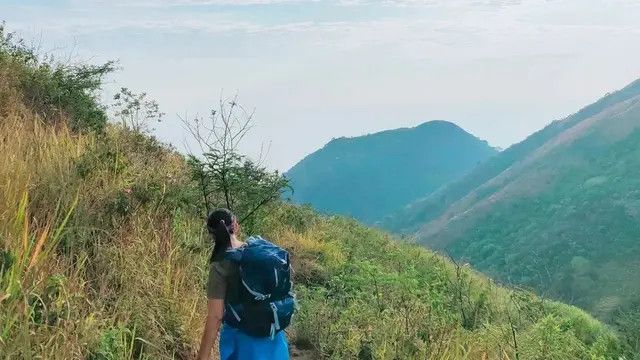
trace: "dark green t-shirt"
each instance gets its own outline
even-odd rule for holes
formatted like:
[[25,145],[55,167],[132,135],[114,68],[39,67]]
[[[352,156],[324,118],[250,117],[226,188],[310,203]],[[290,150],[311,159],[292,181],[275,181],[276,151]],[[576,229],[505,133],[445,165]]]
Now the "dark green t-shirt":
[[238,294],[238,284],[240,281],[238,267],[230,261],[223,258],[215,259],[209,266],[209,272],[206,291],[208,299],[223,299],[227,302],[233,303],[237,302]]

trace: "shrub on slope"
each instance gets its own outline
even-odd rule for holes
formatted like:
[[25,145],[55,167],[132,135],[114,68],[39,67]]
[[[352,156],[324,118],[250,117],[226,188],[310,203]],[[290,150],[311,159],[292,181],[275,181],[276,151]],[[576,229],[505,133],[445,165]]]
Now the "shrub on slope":
[[[11,33],[7,33],[2,23],[0,23],[0,78],[6,87],[9,82],[14,87],[9,94],[5,92],[2,96],[13,95],[18,95],[21,101],[45,121],[51,123],[66,122],[70,128],[76,131],[83,130],[101,131],[107,123],[107,117],[104,106],[98,102],[100,89],[104,76],[116,69],[112,61],[101,65],[81,64],[65,64],[57,61],[51,56],[45,57],[39,56],[37,52],[24,44],[22,40],[18,39]],[[1,105],[7,98],[0,98]]]

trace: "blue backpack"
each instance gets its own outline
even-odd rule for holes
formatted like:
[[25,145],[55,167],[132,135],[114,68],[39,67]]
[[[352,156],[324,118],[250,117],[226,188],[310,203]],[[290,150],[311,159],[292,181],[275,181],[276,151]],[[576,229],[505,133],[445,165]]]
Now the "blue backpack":
[[287,251],[258,236],[249,238],[244,246],[225,252],[225,258],[238,266],[240,280],[238,296],[239,300],[237,303],[225,303],[224,322],[241,330],[249,335],[257,337],[273,337],[278,332],[285,329],[290,323],[296,307],[296,300],[292,290],[290,258]]

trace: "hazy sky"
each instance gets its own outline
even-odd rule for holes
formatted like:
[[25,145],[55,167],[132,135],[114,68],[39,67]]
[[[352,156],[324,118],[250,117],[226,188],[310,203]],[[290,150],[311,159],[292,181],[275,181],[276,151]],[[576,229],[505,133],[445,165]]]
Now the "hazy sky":
[[228,95],[238,91],[244,107],[255,107],[257,124],[244,149],[254,154],[262,142],[271,143],[268,166],[284,170],[334,137],[359,135],[392,128],[411,126],[436,118],[452,121],[495,146],[507,147],[553,120],[565,116],[605,94],[640,77],[640,0],[339,0],[317,1],[276,0],[0,0],[0,18],[6,21],[7,28],[40,45],[43,50],[96,62],[118,58],[123,69],[111,78],[110,89],[125,85],[134,90],[145,90],[160,103],[167,120],[157,128],[157,135],[181,148],[185,135],[176,115],[206,114],[223,89]]

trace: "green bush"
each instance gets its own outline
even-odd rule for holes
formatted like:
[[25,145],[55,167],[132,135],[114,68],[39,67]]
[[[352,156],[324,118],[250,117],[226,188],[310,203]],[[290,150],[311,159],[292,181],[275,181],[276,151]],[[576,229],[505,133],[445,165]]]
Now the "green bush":
[[623,341],[629,350],[636,355],[631,359],[635,360],[640,359],[640,302],[633,302],[620,308],[614,313],[613,322],[620,333]]
[[135,354],[134,340],[135,338],[135,331],[123,326],[119,326],[109,328],[102,333],[97,349],[89,356],[89,360],[109,360],[132,359],[141,359],[140,354]]
[[112,61],[101,65],[71,64],[64,64],[57,61],[52,57],[40,56],[11,33],[7,33],[3,25],[0,25],[0,67],[10,68],[13,73],[11,77],[21,91],[23,103],[36,114],[50,122],[66,122],[75,131],[87,130],[102,131],[107,123],[107,117],[104,106],[100,104],[98,94],[105,76],[115,70],[115,65]]

